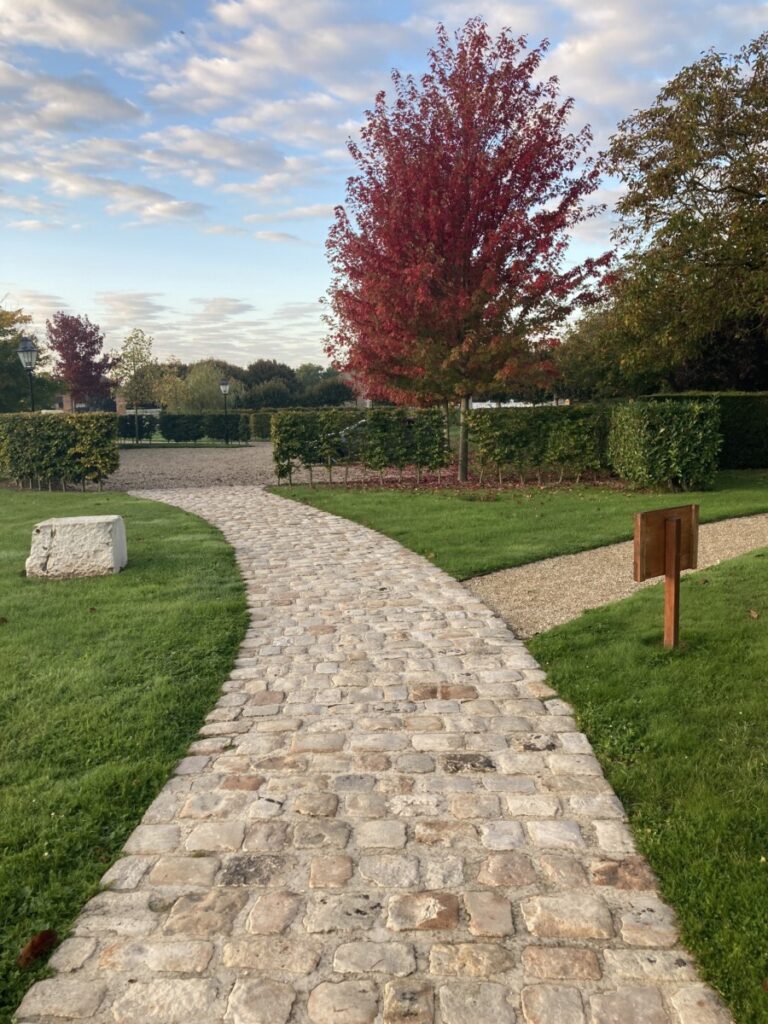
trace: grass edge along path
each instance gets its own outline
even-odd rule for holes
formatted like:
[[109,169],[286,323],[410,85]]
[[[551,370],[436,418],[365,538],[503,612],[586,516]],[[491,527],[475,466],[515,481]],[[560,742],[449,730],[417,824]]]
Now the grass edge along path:
[[[44,962],[22,971],[16,962],[20,949],[39,932],[53,928],[62,939],[84,903],[99,889],[99,880],[196,735],[230,671],[248,622],[244,586],[232,550],[217,529],[195,516],[169,506],[113,492],[95,495],[53,494],[0,490],[0,662],[3,666],[0,709],[0,919],[0,1023],[8,1024],[27,987],[46,973]],[[22,573],[34,523],[52,516],[115,513],[126,518],[129,566],[119,575],[84,580],[52,581],[26,579]]]
[[271,491],[377,530],[426,558],[459,580],[564,554],[571,554],[632,538],[634,512],[688,503],[700,503],[702,523],[768,511],[768,470],[720,472],[715,489],[704,492],[642,492],[601,485],[517,488],[499,492],[471,490],[461,491],[392,490],[372,487],[363,489],[320,486],[271,487]]
[[768,1016],[768,716],[768,548],[684,578],[681,585],[681,647],[673,652],[662,648],[663,586],[656,586],[614,604],[586,612],[580,618],[527,641],[559,695],[573,704],[579,721],[627,811],[637,844],[659,877],[663,897],[678,911],[684,942],[698,960],[704,979],[722,992],[739,1024],[765,1024]]

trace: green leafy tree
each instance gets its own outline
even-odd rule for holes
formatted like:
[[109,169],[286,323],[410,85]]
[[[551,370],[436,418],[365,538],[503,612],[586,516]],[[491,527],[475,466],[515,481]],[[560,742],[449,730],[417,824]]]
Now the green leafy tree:
[[[763,34],[731,56],[711,51],[678,73],[661,91],[652,105],[621,122],[610,143],[610,166],[626,188],[616,208],[620,218],[618,237],[629,251],[615,299],[616,317],[629,341],[633,337],[648,350],[636,363],[658,362],[674,385],[675,371],[701,376],[712,357],[720,364],[715,376],[736,378],[731,383],[742,386],[765,370],[768,314],[768,33]],[[741,350],[722,361],[715,353],[722,345]]]
[[[17,349],[23,335],[29,333],[26,327],[33,319],[21,309],[9,310],[0,308],[0,412],[24,411],[30,409],[28,376],[17,355]],[[50,363],[50,355],[36,342],[39,351],[34,380],[36,407],[44,407],[52,403],[61,385],[46,371]]]
[[248,397],[249,404],[254,408],[285,408],[294,404],[296,396],[283,378],[275,378],[255,386],[250,389]]
[[319,364],[309,363],[304,363],[295,369],[295,377],[299,384],[304,388],[311,388],[322,381],[325,372],[323,366]]
[[289,388],[294,388],[297,383],[296,372],[286,364],[273,359],[258,359],[248,365],[244,372],[244,380],[250,389],[262,384],[277,379],[283,380]]
[[119,361],[116,372],[121,391],[128,405],[133,409],[134,421],[134,439],[137,444],[140,435],[139,426],[139,407],[156,402],[156,389],[160,373],[158,364],[152,355],[152,347],[153,339],[140,328],[134,328],[124,340],[119,353]]
[[355,391],[342,380],[338,379],[322,379],[313,386],[307,389],[303,395],[302,404],[309,406],[336,406],[355,401]]
[[[189,412],[206,412],[218,410],[222,407],[223,399],[219,384],[223,374],[220,363],[212,360],[206,360],[191,365],[184,381],[185,387],[184,408],[178,411]],[[245,393],[245,386],[241,380],[232,379],[227,375],[230,382],[229,403],[233,408],[241,401]]]

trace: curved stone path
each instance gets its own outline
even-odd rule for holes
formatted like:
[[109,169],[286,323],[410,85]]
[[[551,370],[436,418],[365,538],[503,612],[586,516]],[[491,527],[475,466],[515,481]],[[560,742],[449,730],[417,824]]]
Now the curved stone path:
[[645,862],[635,854],[619,803],[565,703],[556,699],[524,645],[476,597],[416,555],[362,527],[249,487],[141,493],[199,514],[221,528],[235,548],[248,590],[252,622],[225,691],[189,752],[128,841],[124,856],[104,875],[104,891],[89,902],[51,962],[58,975],[33,986],[18,1011],[21,1022],[89,1021],[93,1024],[670,1024],[724,1024],[731,1019],[697,976]]

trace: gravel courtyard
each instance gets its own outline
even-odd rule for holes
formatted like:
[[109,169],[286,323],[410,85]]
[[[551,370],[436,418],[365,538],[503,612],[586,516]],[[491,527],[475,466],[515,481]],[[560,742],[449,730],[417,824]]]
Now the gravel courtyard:
[[[156,488],[192,488],[222,486],[272,485],[276,483],[270,442],[258,442],[248,447],[212,448],[171,448],[160,446],[154,448],[120,449],[120,468],[104,485],[109,490],[142,490]],[[304,479],[300,473],[295,479]]]

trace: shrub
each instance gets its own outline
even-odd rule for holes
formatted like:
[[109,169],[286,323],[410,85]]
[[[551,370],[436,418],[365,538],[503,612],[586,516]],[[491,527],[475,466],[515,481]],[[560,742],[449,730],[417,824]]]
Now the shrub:
[[117,417],[112,414],[97,413],[93,414],[51,415],[30,413],[0,415],[0,472],[21,485],[25,482],[49,487],[82,484],[89,481],[101,483],[119,464],[117,441]]
[[300,458],[303,429],[301,417],[306,414],[286,411],[274,413],[271,418],[271,436],[273,447],[273,458],[278,479],[288,478],[289,483],[292,483],[292,474]]
[[540,477],[543,471],[552,470],[559,474],[560,479],[567,475],[578,480],[586,471],[596,471],[607,466],[606,451],[608,415],[600,406],[540,406],[527,408],[475,410],[470,413],[471,437],[481,465],[481,478],[489,466],[495,466],[500,484],[505,469],[512,469],[523,483],[532,471]]
[[181,442],[194,442],[204,437],[205,432],[202,414],[167,413],[162,411],[159,420],[159,429],[164,439],[168,441]]
[[449,453],[444,431],[444,421],[440,410],[410,412],[404,409],[376,409],[365,412],[347,407],[317,411],[281,411],[273,414],[272,421],[273,456],[279,480],[287,477],[291,483],[293,471],[298,463],[308,468],[311,482],[313,466],[323,463],[332,483],[334,466],[344,465],[346,482],[349,465],[360,461],[368,468],[379,471],[382,477],[385,469],[395,467],[402,473],[407,465],[415,465],[420,479],[423,468],[438,469],[448,463]]
[[596,472],[606,465],[608,424],[607,412],[601,408],[578,407],[557,407],[557,414],[550,420],[544,459],[545,464],[558,472],[560,482],[566,476],[578,481],[586,471]]
[[202,419],[203,436],[212,440],[233,441],[248,441],[250,437],[250,428],[249,417],[248,413],[233,412],[226,415],[219,412],[203,414]]
[[132,414],[117,416],[117,422],[118,436],[122,439],[135,439],[136,423],[138,420],[138,442],[152,437],[158,426],[158,421],[155,416],[143,414],[139,414],[137,418]]
[[618,406],[613,411],[609,440],[609,457],[614,470],[622,479],[641,487],[665,486],[672,490],[693,490],[712,486],[718,467],[718,456],[722,441],[719,430],[720,421],[718,403],[711,400],[690,400],[638,401]]
[[768,468],[768,392],[716,392],[708,393],[690,392],[673,395],[658,395],[648,396],[650,400],[678,401],[716,399],[720,412],[720,429],[724,439],[719,458],[719,467],[725,469],[748,469]]
[[272,413],[264,411],[250,413],[250,437],[253,439],[265,440],[270,438]]
[[446,435],[444,414],[439,408],[417,411],[412,418],[412,459],[417,469],[417,480],[420,482],[423,469],[440,470],[450,462],[450,451]]
[[333,467],[340,465],[344,466],[345,485],[348,481],[349,467],[359,461],[364,434],[365,420],[358,409],[333,408],[319,411],[317,421],[320,433],[320,453],[327,470],[329,483],[333,483]]

